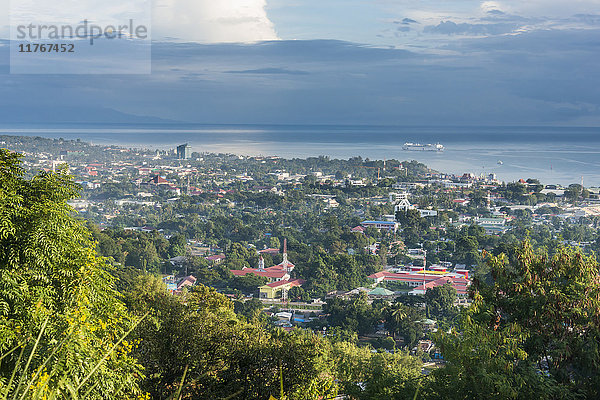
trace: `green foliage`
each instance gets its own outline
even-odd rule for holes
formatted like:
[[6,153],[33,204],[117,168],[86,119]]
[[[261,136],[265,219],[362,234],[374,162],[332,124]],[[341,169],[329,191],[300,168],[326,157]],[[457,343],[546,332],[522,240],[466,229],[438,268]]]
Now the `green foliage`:
[[417,304],[409,305],[403,304],[398,300],[385,310],[385,327],[391,332],[394,337],[399,336],[401,337],[405,345],[411,348],[415,345],[422,336],[422,325],[418,322],[425,317],[425,313]]
[[339,380],[342,392],[357,400],[394,399],[413,399],[417,390],[421,373],[421,361],[402,352],[391,353],[383,352],[373,353],[369,347],[361,347],[345,342],[333,343],[333,356],[336,366],[335,373]]
[[329,315],[327,319],[328,324],[352,332],[357,332],[360,334],[371,333],[374,327],[381,316],[381,310],[375,308],[368,303],[366,294],[362,291],[359,295],[355,295],[352,299],[348,300],[339,299],[339,298],[328,299],[323,308],[324,313]]
[[169,240],[169,248],[168,252],[170,257],[186,256],[186,252],[187,242],[185,236],[177,234],[172,236]]
[[253,298],[247,301],[234,301],[234,309],[235,313],[246,318],[246,319],[250,321],[255,319],[259,319],[265,315],[260,312],[265,308],[263,304],[258,298]]
[[490,257],[489,262],[493,279],[491,283],[476,281],[474,285],[474,303],[461,318],[460,331],[439,334],[436,341],[448,363],[446,367],[436,371],[430,392],[454,398],[540,399],[599,398],[600,357],[597,350],[600,346],[600,293],[599,268],[595,259],[583,255],[577,250],[561,249],[553,256],[534,252],[530,244],[525,242],[517,251],[512,261],[503,255]]
[[[177,388],[187,365],[187,375],[182,391],[183,398],[206,399],[224,398],[235,395],[241,398],[267,398],[271,395],[279,396],[279,367],[283,371],[284,393],[291,399],[314,399],[321,395],[335,395],[335,386],[326,373],[331,368],[327,355],[327,342],[311,334],[298,331],[290,334],[278,330],[270,331],[259,325],[247,323],[237,318],[233,310],[233,305],[227,298],[204,286],[199,286],[182,298],[171,296],[163,290],[146,291],[144,296],[135,295],[138,289],[133,290],[132,304],[137,304],[137,313],[149,309],[152,315],[135,331],[140,343],[134,353],[146,368],[148,377],[144,382],[144,388],[156,398],[165,398]],[[141,287],[147,286],[140,282]]]
[[290,301],[305,302],[309,302],[311,299],[309,295],[302,287],[296,286],[290,289],[288,293],[288,298]]
[[[132,327],[132,320],[114,290],[113,279],[107,271],[105,260],[96,256],[96,251],[84,224],[73,217],[66,201],[77,195],[77,186],[66,173],[42,173],[29,180],[25,179],[19,156],[0,149],[0,264],[0,350],[4,356],[0,368],[0,392],[6,396],[39,389],[41,395],[50,395],[62,398],[74,398],[85,395],[89,399],[123,398],[139,392],[136,380],[141,376],[141,368],[129,354],[131,347],[118,341]],[[13,374],[24,379],[10,381],[9,377]],[[13,348],[19,350],[8,354]]]
[[267,278],[250,273],[246,275],[241,277],[237,277],[233,278],[230,282],[230,286],[235,289],[237,289],[245,293],[251,293],[256,294],[259,287],[264,285],[269,282]]
[[457,312],[456,308],[454,304],[458,297],[456,291],[456,289],[449,284],[444,284],[444,285],[435,287],[428,290],[425,295],[425,299],[428,310],[431,316],[439,319],[442,318],[451,318],[455,316]]

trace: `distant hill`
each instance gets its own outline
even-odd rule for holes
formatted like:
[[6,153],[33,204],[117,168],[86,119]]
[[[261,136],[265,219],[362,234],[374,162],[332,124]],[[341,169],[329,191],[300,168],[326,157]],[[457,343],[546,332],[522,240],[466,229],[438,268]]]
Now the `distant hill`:
[[84,123],[90,124],[99,123],[110,124],[115,123],[136,124],[145,123],[177,123],[178,121],[169,120],[155,117],[134,115],[125,113],[108,108],[86,107],[66,107],[62,106],[50,107],[36,107],[2,106],[0,109],[0,122],[7,124],[22,124]]

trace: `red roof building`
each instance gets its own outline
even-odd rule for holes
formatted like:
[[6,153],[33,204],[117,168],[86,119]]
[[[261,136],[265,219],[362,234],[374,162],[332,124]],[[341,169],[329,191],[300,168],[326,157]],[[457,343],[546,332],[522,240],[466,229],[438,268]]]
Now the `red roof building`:
[[279,254],[280,252],[280,250],[276,248],[268,248],[259,251],[259,254],[268,254],[272,255]]
[[194,286],[197,280],[194,276],[191,275],[184,278],[178,283],[177,287],[177,291],[181,291],[182,289],[186,287],[190,287]]
[[150,180],[147,183],[151,185],[168,185],[170,184],[169,181],[168,181],[160,176],[161,175],[157,175]]
[[273,282],[266,285],[267,286],[271,288],[276,288],[281,287],[287,285],[291,288],[292,287],[298,287],[303,285],[306,281],[301,279],[295,279],[293,280],[289,280]]
[[377,283],[384,282],[400,282],[414,288],[409,294],[424,294],[428,289],[448,283],[456,289],[458,296],[463,297],[467,295],[467,289],[471,282],[468,277],[468,273],[466,274],[462,271],[451,272],[441,275],[438,273],[428,273],[428,271],[404,271],[397,273],[386,271],[378,272],[367,277]]
[[465,297],[467,294],[468,285],[470,284],[470,281],[464,278],[453,277],[445,276],[417,287],[410,292],[410,294],[425,294],[427,290],[431,289],[435,287],[442,286],[445,284],[449,284],[454,287],[459,297]]
[[256,275],[268,278],[270,282],[285,281],[290,280],[290,274],[296,265],[288,261],[287,254],[287,242],[285,239],[284,242],[283,261],[279,264],[265,269],[265,264],[262,255],[260,255],[258,268],[244,268],[241,270],[231,270],[232,274],[239,277],[252,273]]
[[245,275],[252,274],[268,278],[270,282],[275,282],[285,280],[289,280],[290,276],[286,271],[281,270],[281,271],[277,270],[277,271],[262,270],[250,268],[245,268],[241,270],[231,270],[232,274],[237,277],[247,276]]
[[214,255],[206,257],[204,258],[208,261],[216,263],[223,261],[226,257],[224,254],[220,254],[218,255]]

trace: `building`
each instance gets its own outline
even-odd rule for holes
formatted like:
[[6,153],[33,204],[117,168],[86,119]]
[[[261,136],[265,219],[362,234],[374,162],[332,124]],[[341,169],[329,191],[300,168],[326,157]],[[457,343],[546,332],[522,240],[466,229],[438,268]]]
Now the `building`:
[[177,290],[180,291],[184,288],[186,287],[190,287],[194,286],[197,280],[194,276],[190,275],[189,275],[180,280],[177,285]]
[[401,193],[389,193],[389,198],[390,202],[395,204],[394,209],[395,213],[401,212],[405,212],[415,208],[411,204],[408,199],[408,193],[403,192]]
[[206,260],[214,264],[219,263],[224,260],[225,260],[226,256],[223,254],[216,254],[218,255],[213,255],[205,257]]
[[408,198],[408,193],[404,192],[399,193],[391,192],[389,194],[389,202],[392,203],[398,203],[404,200],[407,200]]
[[282,281],[288,281],[290,277],[289,273],[283,269],[276,266],[268,268],[264,268],[264,259],[260,255],[258,268],[244,268],[241,270],[231,270],[232,274],[237,277],[245,276],[249,274],[253,274],[259,276],[264,277],[268,279],[270,283]]
[[366,186],[366,183],[364,179],[346,179],[345,183],[345,187],[362,187]]
[[187,143],[181,145],[177,147],[177,157],[179,160],[183,160],[190,159],[191,157],[191,145],[190,147]]
[[284,239],[284,243],[283,252],[282,256],[283,258],[281,263],[269,268],[267,268],[267,270],[276,271],[284,271],[288,273],[291,273],[295,267],[295,265],[288,260],[287,245],[287,239]]
[[280,253],[280,250],[277,248],[267,248],[262,250],[261,251],[260,249],[259,254],[264,254],[275,255]]
[[190,275],[178,280],[175,279],[175,276],[171,275],[163,277],[163,281],[166,285],[169,292],[176,295],[181,295],[185,288],[191,288],[196,285],[197,280],[194,276]]
[[288,280],[273,282],[267,284],[259,288],[259,298],[264,299],[287,298],[287,294],[291,288],[295,287],[299,287],[306,282],[300,279],[293,280]]
[[438,212],[436,210],[422,209],[418,209],[421,218],[433,217],[437,217],[438,216]]
[[426,292],[428,290],[438,286],[442,286],[445,284],[449,284],[454,287],[459,297],[466,297],[467,293],[468,286],[470,283],[470,281],[464,277],[448,276],[444,276],[416,287],[408,293],[411,295],[424,295]]
[[506,225],[506,219],[502,218],[480,218],[478,217],[473,219],[474,223],[484,228],[487,235],[488,234],[498,234],[506,232],[509,228]]
[[424,294],[428,289],[448,283],[455,288],[459,297],[467,297],[467,289],[470,284],[467,270],[456,270],[452,272],[426,270],[421,267],[413,267],[411,271],[402,271],[397,273],[386,271],[378,272],[367,277],[377,283],[386,282],[396,282],[404,284],[411,288],[415,288],[408,294]]
[[394,295],[396,293],[392,291],[382,287],[378,287],[368,292],[368,296],[378,298],[389,298],[389,297]]
[[237,277],[244,276],[252,273],[256,275],[268,278],[270,283],[282,281],[290,281],[290,274],[296,266],[288,260],[287,247],[287,239],[284,240],[283,259],[280,264],[267,268],[265,268],[265,264],[262,255],[260,255],[258,268],[255,269],[251,268],[244,268],[241,270],[231,270],[232,274]]
[[145,183],[151,186],[155,186],[170,185],[170,182],[164,178],[159,175],[155,175],[154,177]]
[[366,228],[372,227],[379,230],[383,230],[391,232],[397,232],[399,224],[397,222],[381,221],[364,221],[360,224]]

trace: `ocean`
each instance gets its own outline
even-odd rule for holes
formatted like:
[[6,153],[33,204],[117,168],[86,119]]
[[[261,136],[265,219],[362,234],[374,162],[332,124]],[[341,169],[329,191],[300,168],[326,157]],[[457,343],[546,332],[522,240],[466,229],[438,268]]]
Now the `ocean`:
[[[195,152],[231,153],[245,155],[273,155],[288,158],[303,158],[322,155],[334,158],[347,158],[355,156],[372,159],[417,160],[438,171],[457,174],[469,172],[479,175],[494,173],[501,180],[510,181],[535,177],[545,184],[559,184],[566,185],[583,181],[585,186],[600,186],[600,128],[574,127],[452,127],[336,126],[211,125],[95,125],[80,126],[71,125],[55,126],[13,126],[0,129],[0,134],[24,135],[82,140],[96,144],[113,144],[139,148],[162,149],[173,148],[182,143],[189,143]],[[420,152],[403,150],[404,142],[440,143],[445,146],[445,152]]]

